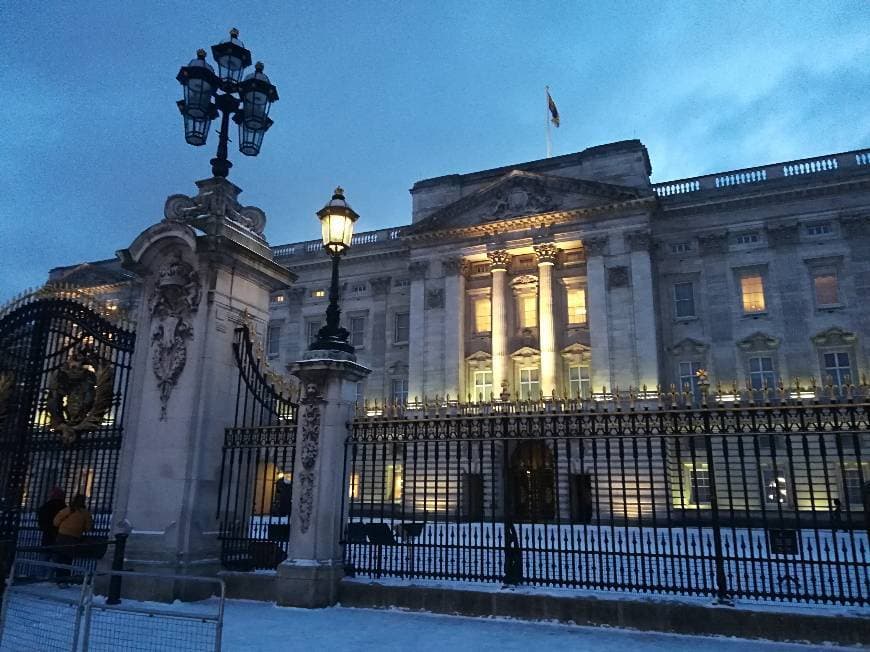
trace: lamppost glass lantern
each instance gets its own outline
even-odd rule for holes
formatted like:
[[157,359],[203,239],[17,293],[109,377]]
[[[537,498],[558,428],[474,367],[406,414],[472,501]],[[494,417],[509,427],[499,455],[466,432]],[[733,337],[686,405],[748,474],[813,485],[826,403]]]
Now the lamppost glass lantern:
[[265,67],[261,61],[255,65],[255,72],[249,74],[239,86],[239,91],[242,101],[242,118],[246,127],[253,130],[262,129],[267,124],[269,111],[272,103],[278,99],[277,91],[263,71]]
[[323,247],[332,255],[341,255],[351,245],[354,225],[359,216],[349,205],[345,199],[342,188],[337,187],[329,203],[316,213],[321,223]]
[[247,156],[256,156],[259,154],[264,135],[274,122],[267,117],[263,128],[249,128],[240,113],[235,115],[234,120],[239,126],[239,149],[241,153]]
[[239,33],[234,27],[230,32],[230,39],[219,44],[212,46],[212,54],[218,65],[218,73],[221,79],[226,82],[237,83],[241,80],[244,69],[251,64],[251,52],[245,48],[242,42],[238,39]]
[[201,118],[194,118],[187,110],[185,100],[181,100],[176,103],[184,119],[185,139],[188,144],[196,146],[202,146],[206,143],[212,120],[217,114],[216,110],[213,106],[210,112]]
[[212,67],[205,61],[206,53],[204,49],[198,49],[196,58],[190,61],[188,65],[181,68],[177,76],[177,80],[184,88],[185,115],[197,120],[205,119],[213,110],[212,99],[219,81]]

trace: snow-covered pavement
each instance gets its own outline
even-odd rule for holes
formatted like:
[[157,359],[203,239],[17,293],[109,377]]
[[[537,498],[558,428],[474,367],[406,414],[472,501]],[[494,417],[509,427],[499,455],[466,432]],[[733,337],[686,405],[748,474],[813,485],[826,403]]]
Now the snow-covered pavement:
[[602,652],[628,651],[633,652],[730,652],[738,650],[750,650],[759,652],[825,650],[831,652],[847,648],[810,646],[723,638],[687,636],[498,619],[473,618],[395,611],[343,608],[339,607],[316,610],[285,608],[253,601],[229,600],[226,604],[223,643],[223,650],[230,652],[290,650],[312,650],[316,652],[347,650],[354,652],[393,650],[420,652],[458,652],[466,650],[502,652],[556,652],[564,650]]

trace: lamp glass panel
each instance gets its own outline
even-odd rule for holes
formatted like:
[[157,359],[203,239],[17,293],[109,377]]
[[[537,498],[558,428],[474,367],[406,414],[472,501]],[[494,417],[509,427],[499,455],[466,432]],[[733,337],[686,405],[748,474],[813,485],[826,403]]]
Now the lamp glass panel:
[[264,129],[251,129],[243,122],[239,124],[239,149],[241,153],[247,156],[257,156],[260,151],[265,131]]
[[263,91],[250,90],[243,95],[244,109],[244,119],[248,127],[253,128],[261,128],[265,123],[269,109],[268,95]]
[[209,132],[211,121],[210,119],[199,119],[192,116],[189,111],[184,114],[185,139],[188,144],[196,146],[201,146],[206,144],[207,138]]
[[228,53],[217,57],[217,62],[219,66],[220,74],[222,78],[237,82],[241,79],[243,68],[243,63],[241,58]]

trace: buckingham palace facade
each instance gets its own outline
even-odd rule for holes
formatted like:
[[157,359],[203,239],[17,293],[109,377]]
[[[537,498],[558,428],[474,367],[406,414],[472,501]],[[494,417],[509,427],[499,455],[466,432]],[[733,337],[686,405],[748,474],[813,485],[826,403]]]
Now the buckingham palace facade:
[[[360,362],[374,371],[359,388],[359,397],[403,401],[443,395],[473,401],[501,396],[522,399],[555,396],[589,396],[617,388],[696,387],[698,370],[705,370],[713,381],[759,389],[799,381],[841,386],[860,382],[870,363],[870,150],[861,150],[653,184],[649,154],[641,141],[630,140],[585,149],[577,153],[471,173],[422,180],[413,185],[411,224],[357,234],[342,264],[342,318]],[[271,247],[275,259],[296,274],[295,284],[273,295],[264,346],[273,368],[281,368],[300,358],[324,321],[331,265],[318,240]],[[120,304],[134,301],[118,262],[104,261],[51,270],[50,280],[89,288]]]

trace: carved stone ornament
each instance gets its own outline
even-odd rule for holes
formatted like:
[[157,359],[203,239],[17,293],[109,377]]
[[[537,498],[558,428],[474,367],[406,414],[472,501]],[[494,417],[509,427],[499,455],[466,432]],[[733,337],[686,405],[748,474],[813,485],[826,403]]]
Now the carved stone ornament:
[[742,350],[747,351],[771,351],[777,349],[779,345],[778,339],[760,332],[757,332],[737,342],[737,346]]
[[444,307],[444,290],[440,288],[428,289],[426,296],[426,309],[440,309]]
[[799,226],[797,222],[788,222],[790,223],[770,224],[766,226],[767,238],[771,246],[778,247],[796,244],[799,242]]
[[444,274],[449,276],[453,276],[461,274],[465,275],[467,272],[467,263],[462,257],[449,257],[444,259],[443,259],[441,263]]
[[647,231],[633,231],[625,234],[625,240],[628,246],[631,251],[646,251],[650,250],[651,244],[651,234]]
[[384,296],[389,292],[391,285],[391,277],[379,277],[368,280],[374,296]]
[[705,354],[708,348],[708,344],[692,338],[685,338],[670,347],[670,352],[674,355],[701,355]]
[[490,212],[491,219],[499,219],[537,213],[551,212],[558,206],[552,196],[546,193],[543,189],[520,187],[512,187],[507,193],[493,202]]
[[724,231],[719,232],[708,233],[698,236],[699,247],[702,254],[724,253],[727,249],[728,245],[728,234]]
[[429,262],[425,260],[411,262],[408,267],[409,273],[412,280],[420,280],[425,279],[429,266]]
[[604,235],[599,236],[595,236],[582,239],[583,247],[586,252],[587,257],[598,256],[603,256],[606,252],[608,241],[608,236]]
[[159,270],[149,301],[149,309],[152,320],[151,338],[152,364],[160,392],[161,408],[160,420],[165,420],[168,400],[185,366],[187,341],[193,338],[192,316],[197,311],[201,296],[201,285],[198,273],[177,254]]
[[848,239],[852,239],[860,237],[866,238],[870,233],[870,212],[863,210],[848,210],[840,213],[839,220],[843,233]]
[[234,222],[262,238],[267,216],[261,209],[253,206],[242,206],[237,199],[241,189],[225,179],[219,178],[211,178],[196,182],[200,193],[192,197],[181,194],[172,195],[167,198],[164,208],[164,217],[166,221],[188,222],[205,217],[219,217]]
[[547,263],[556,264],[560,251],[560,249],[554,244],[548,243],[534,246],[534,250],[538,264],[543,264]]
[[286,290],[287,300],[288,304],[297,304],[301,303],[306,295],[307,291],[305,287],[299,286],[293,286]]
[[607,268],[607,279],[608,289],[627,287],[629,286],[629,272],[627,267],[623,266]]
[[488,251],[488,256],[490,267],[490,271],[499,270],[508,270],[512,256],[504,250],[494,250],[489,252]]
[[815,345],[824,347],[835,346],[848,346],[854,344],[857,339],[855,332],[846,331],[837,327],[832,327],[819,333],[811,338],[812,341]]
[[78,435],[98,429],[102,423],[104,417],[111,407],[113,396],[113,374],[111,366],[97,356],[90,347],[77,346],[66,362],[49,377],[46,410],[49,416],[51,430],[60,434],[64,444],[69,445],[74,443]]
[[322,397],[316,385],[308,384],[305,391],[305,395],[301,402],[305,408],[300,426],[301,447],[300,451],[301,461],[303,469],[299,478],[301,491],[299,509],[300,528],[302,533],[309,531],[313,509],[313,493],[316,476],[314,470],[319,452],[319,441]]

